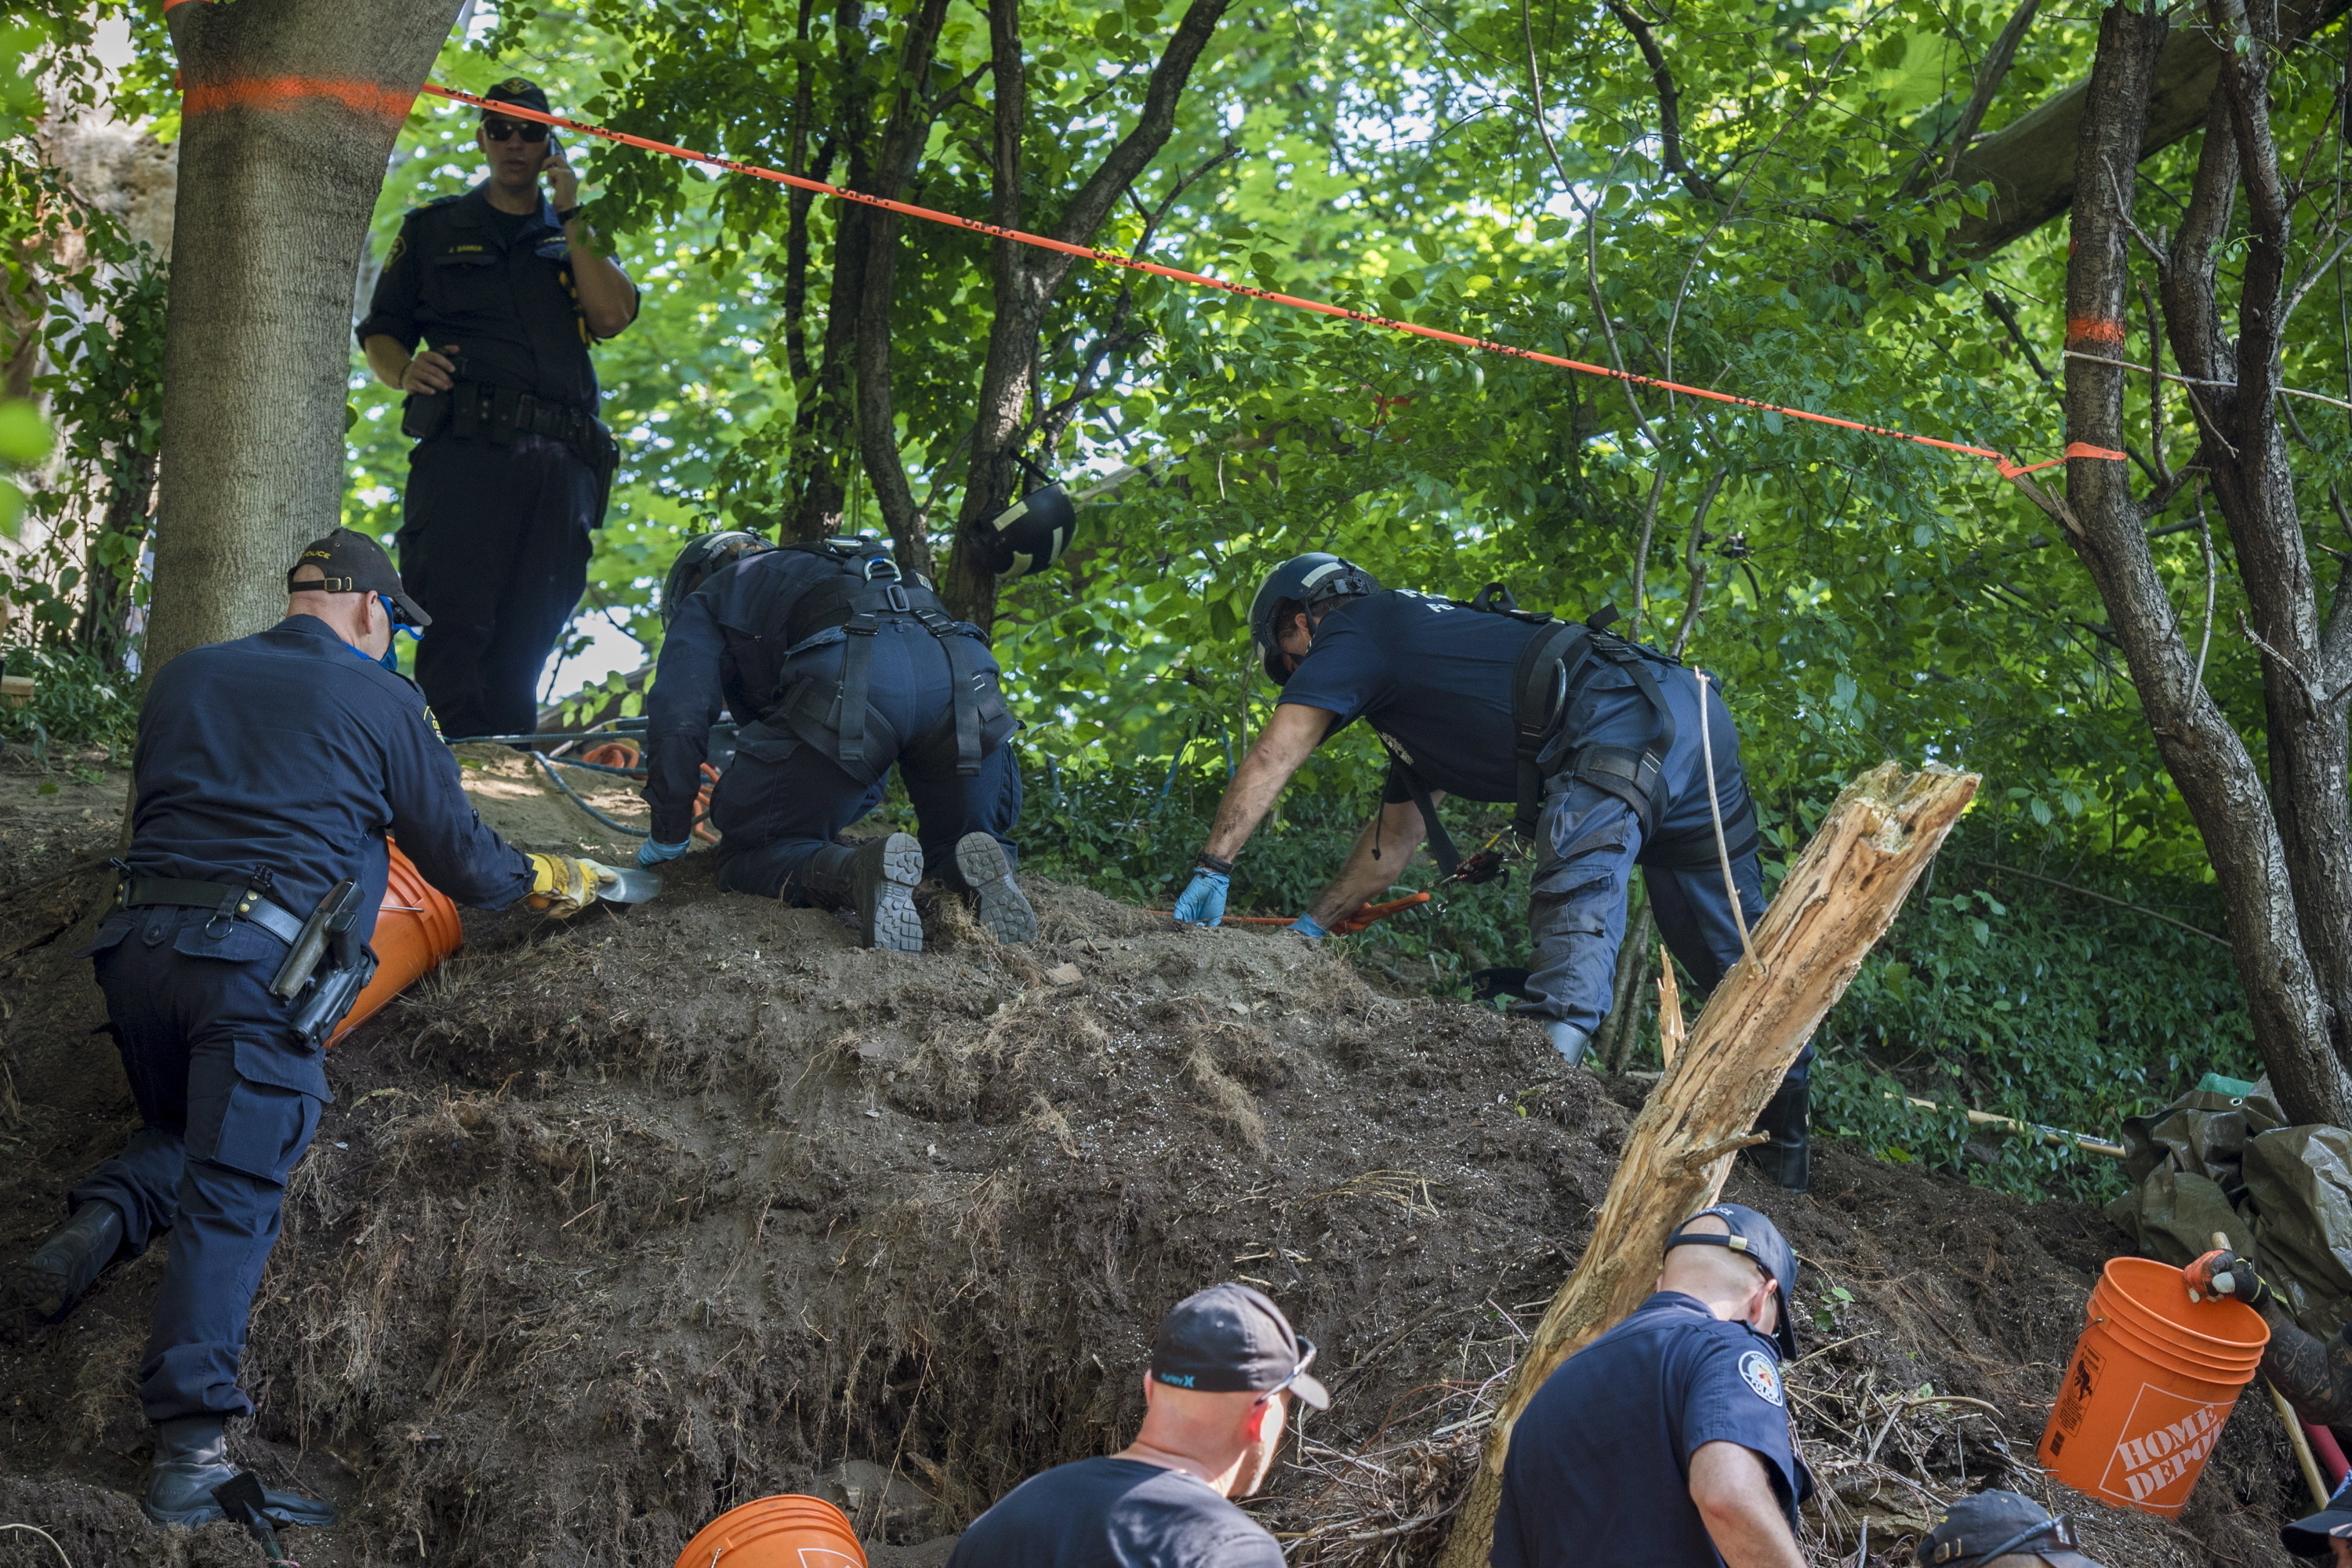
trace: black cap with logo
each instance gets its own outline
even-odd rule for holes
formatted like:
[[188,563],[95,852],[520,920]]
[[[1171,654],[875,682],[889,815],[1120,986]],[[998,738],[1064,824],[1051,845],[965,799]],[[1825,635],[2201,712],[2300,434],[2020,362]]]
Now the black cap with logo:
[[[287,574],[287,592],[378,593],[396,605],[406,624],[419,630],[431,625],[431,617],[405,594],[400,575],[382,545],[370,537],[347,529],[341,529],[306,547]],[[304,567],[316,565],[323,574],[323,581],[296,582],[296,576]]]
[[1323,1384],[1307,1373],[1317,1354],[1314,1343],[1298,1336],[1276,1305],[1259,1290],[1230,1281],[1210,1287],[1179,1302],[1160,1324],[1150,1364],[1153,1381],[1173,1387],[1209,1392],[1252,1392],[1263,1394],[1287,1389],[1316,1410],[1328,1409],[1329,1396]]
[[2011,1555],[2038,1558],[2052,1568],[2099,1568],[2099,1564],[2075,1549],[2079,1543],[2069,1521],[2063,1516],[2054,1517],[2032,1500],[2010,1490],[1991,1489],[1956,1500],[1916,1547],[1915,1561],[1924,1568],[1974,1568]]
[[[1751,1258],[1778,1286],[1780,1300],[1778,1327],[1773,1337],[1784,1361],[1795,1357],[1794,1305],[1798,1267],[1792,1249],[1770,1220],[1758,1211],[1741,1205],[1726,1203],[1703,1209],[1687,1218],[1665,1244],[1666,1249],[1693,1245],[1720,1246]],[[1713,1215],[1726,1224],[1729,1234],[1689,1233],[1687,1226],[1706,1215]]]
[[[495,103],[512,103],[543,113],[551,113],[549,100],[543,89],[534,82],[520,77],[511,77],[495,84],[479,96]],[[485,108],[482,111],[483,118],[487,118],[496,110]]]

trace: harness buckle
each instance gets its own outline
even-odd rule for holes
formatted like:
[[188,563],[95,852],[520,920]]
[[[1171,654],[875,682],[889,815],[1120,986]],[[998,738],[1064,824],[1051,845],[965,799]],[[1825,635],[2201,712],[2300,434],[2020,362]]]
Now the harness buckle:
[[911,612],[911,603],[904,588],[895,580],[887,585],[885,595],[885,605],[890,612],[903,614]]
[[900,582],[903,578],[894,559],[885,554],[877,554],[866,558],[861,568],[861,576],[868,583],[883,580],[877,573],[887,571],[888,581],[894,584]]

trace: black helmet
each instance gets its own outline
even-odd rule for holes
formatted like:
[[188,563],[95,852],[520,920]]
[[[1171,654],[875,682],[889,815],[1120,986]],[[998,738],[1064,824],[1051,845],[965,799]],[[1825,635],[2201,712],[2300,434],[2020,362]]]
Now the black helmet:
[[1368,572],[1338,555],[1314,552],[1293,557],[1277,566],[1264,582],[1254,599],[1249,617],[1252,637],[1260,652],[1267,676],[1278,685],[1286,683],[1288,672],[1284,666],[1276,621],[1280,606],[1286,601],[1308,609],[1328,599],[1380,593],[1381,585]]
[[1011,505],[976,528],[975,537],[988,568],[1001,577],[1015,578],[1044,571],[1068,549],[1076,530],[1075,505],[1060,482],[1054,480],[1025,458],[1013,458],[1039,482]]
[[745,531],[724,531],[698,536],[688,542],[677,555],[665,581],[658,607],[665,625],[672,620],[686,599],[714,574],[745,556],[777,548],[761,535]]

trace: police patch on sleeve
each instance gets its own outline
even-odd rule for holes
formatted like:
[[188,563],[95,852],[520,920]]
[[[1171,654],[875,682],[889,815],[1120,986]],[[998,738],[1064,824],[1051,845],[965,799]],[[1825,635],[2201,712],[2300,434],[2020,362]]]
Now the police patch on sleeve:
[[1771,1359],[1762,1352],[1751,1350],[1743,1354],[1738,1363],[1738,1371],[1750,1390],[1759,1397],[1777,1406],[1784,1406],[1784,1397],[1778,1370]]

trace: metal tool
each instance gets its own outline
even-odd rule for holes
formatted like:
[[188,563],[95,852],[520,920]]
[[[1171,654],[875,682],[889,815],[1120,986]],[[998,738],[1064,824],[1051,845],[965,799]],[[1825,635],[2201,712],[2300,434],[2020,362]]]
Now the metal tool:
[[641,869],[616,868],[596,863],[599,878],[598,899],[624,904],[640,904],[650,900],[660,893],[663,884],[659,878]]

